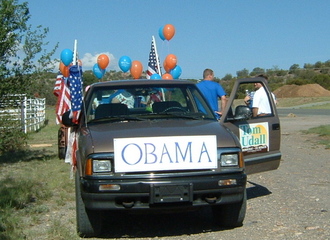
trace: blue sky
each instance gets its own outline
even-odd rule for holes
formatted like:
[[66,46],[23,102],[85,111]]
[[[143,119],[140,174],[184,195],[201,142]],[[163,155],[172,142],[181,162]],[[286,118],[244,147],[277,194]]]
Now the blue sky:
[[[74,40],[78,40],[78,48],[79,58],[83,61],[83,70],[91,70],[99,54],[106,53],[110,58],[110,63],[106,71],[119,70],[118,61],[121,56],[126,55],[133,60],[139,60],[146,71],[151,41],[151,36],[155,36],[161,64],[169,53],[176,55],[179,65],[182,69],[181,78],[191,78],[200,79],[205,68],[213,69],[216,77],[221,78],[228,74],[236,75],[236,71],[246,68],[251,71],[256,67],[267,69],[277,67],[281,69],[289,69],[292,64],[299,64],[301,68],[306,63],[324,62],[330,59],[330,9],[328,0],[309,1],[305,0],[276,1],[264,0],[170,0],[163,1],[157,0],[61,0],[54,1],[35,0],[28,0],[31,18],[29,23],[34,26],[41,25],[50,29],[46,39],[52,47],[59,41],[59,47],[54,57],[59,59],[62,50],[68,48],[73,50]],[[174,37],[169,41],[162,41],[158,34],[158,29],[166,24],[172,24],[176,30]]]

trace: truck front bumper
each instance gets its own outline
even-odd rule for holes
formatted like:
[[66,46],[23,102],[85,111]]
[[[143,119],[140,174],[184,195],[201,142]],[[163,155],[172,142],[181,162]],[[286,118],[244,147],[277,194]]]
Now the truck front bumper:
[[233,203],[241,201],[245,192],[247,179],[245,173],[237,173],[233,174],[219,174],[188,177],[169,177],[157,179],[147,179],[143,178],[127,179],[90,179],[80,178],[82,198],[86,208],[97,210],[143,209],[152,209],[192,207],[199,207],[208,205],[225,204]]

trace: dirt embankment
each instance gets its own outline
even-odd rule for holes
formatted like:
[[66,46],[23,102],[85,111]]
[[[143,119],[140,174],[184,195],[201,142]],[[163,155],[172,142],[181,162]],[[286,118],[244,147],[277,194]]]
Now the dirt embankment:
[[305,85],[300,85],[302,86],[294,85],[285,85],[275,90],[274,93],[275,94],[277,98],[284,98],[305,97],[323,97],[330,96],[330,91],[324,88],[318,84],[309,84]]

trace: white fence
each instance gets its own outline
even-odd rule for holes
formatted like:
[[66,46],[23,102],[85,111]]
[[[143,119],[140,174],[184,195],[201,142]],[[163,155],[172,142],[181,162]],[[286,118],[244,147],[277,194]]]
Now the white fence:
[[24,95],[11,95],[10,97],[6,96],[6,100],[2,100],[0,103],[0,119],[9,119],[13,121],[17,121],[22,130],[26,133],[30,131],[36,131],[44,125],[45,121],[45,106],[46,108],[45,102],[46,98],[28,98]]

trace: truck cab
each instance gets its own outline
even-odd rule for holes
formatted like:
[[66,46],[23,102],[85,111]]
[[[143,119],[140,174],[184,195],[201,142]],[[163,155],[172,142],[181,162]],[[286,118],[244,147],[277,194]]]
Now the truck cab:
[[[229,98],[227,106],[219,120],[194,82],[183,80],[124,80],[96,83],[91,85],[85,96],[78,124],[73,124],[69,112],[64,114],[62,120],[64,125],[71,128],[77,151],[73,151],[75,161],[72,163],[76,170],[75,186],[76,190],[76,203],[77,231],[81,237],[97,236],[102,230],[102,217],[105,213],[109,215],[113,211],[159,211],[166,212],[170,210],[183,211],[211,206],[214,218],[223,227],[240,227],[243,223],[246,210],[246,190],[247,174],[276,169],[279,165],[281,155],[279,150],[280,142],[280,126],[275,104],[266,82],[262,79],[242,79],[237,81]],[[243,102],[245,88],[250,88],[256,82],[260,82],[265,88],[272,111],[269,115],[260,117],[251,117],[251,109]]]

